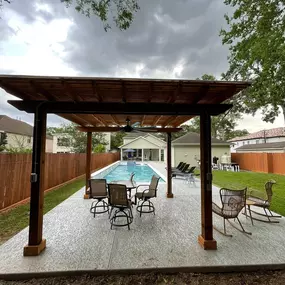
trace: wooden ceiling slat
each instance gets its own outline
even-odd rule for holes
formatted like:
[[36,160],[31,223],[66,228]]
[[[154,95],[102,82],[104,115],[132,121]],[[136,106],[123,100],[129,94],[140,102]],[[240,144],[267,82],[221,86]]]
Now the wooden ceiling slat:
[[67,82],[63,80],[62,83],[64,93],[74,101],[76,102],[81,101],[83,100],[76,94],[74,93],[73,92],[70,87],[68,83]]
[[40,84],[33,82],[35,81],[30,81],[30,85],[31,87],[34,91],[34,92],[46,98],[47,100],[52,101],[56,101],[56,98],[48,91],[43,88],[42,87]]

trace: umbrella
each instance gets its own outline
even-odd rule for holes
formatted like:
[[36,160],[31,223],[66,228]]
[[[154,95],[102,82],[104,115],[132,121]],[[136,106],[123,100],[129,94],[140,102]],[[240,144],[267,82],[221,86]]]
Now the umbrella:
[[135,152],[135,150],[131,149],[128,149],[124,150],[124,152]]

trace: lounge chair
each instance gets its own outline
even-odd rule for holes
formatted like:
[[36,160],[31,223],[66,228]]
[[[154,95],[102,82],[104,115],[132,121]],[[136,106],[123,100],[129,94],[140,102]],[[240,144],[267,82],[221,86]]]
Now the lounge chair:
[[[262,192],[254,190],[251,190],[247,198],[247,200],[253,202],[252,205],[248,204],[248,208],[250,215],[251,219],[254,220],[271,223],[279,223],[279,221],[273,220],[270,218],[281,218],[281,216],[277,215],[273,215],[273,214],[270,209],[270,205],[272,200],[273,193],[272,188],[275,183],[276,185],[276,181],[272,180],[266,182],[264,188],[265,186],[265,196]],[[251,210],[250,206],[252,206],[258,207],[263,209],[265,214],[264,214]],[[267,220],[255,218],[256,217],[252,217],[252,213],[262,216],[267,218]],[[246,210],[245,213],[246,215]]]
[[185,171],[189,168],[190,164],[185,164],[181,170],[178,170],[172,171],[172,177],[176,177],[177,175],[185,173]]
[[[155,215],[155,208],[153,204],[149,199],[153,198],[157,196],[157,190],[158,184],[160,177],[153,175],[151,181],[152,182],[148,185],[139,185],[136,189],[135,200],[135,204],[137,204],[137,199],[139,200],[136,210],[140,213],[140,217],[142,213],[152,213],[152,211]],[[142,192],[138,192],[139,187],[144,187],[144,189]]]
[[90,198],[94,199],[97,201],[93,201],[90,208],[90,212],[94,214],[94,219],[96,215],[97,214],[101,214],[107,212],[109,212],[109,208],[108,204],[104,199],[108,198],[107,187],[106,179],[90,179],[89,182],[89,187],[87,191],[89,191]]
[[[127,188],[126,190],[126,185],[118,184],[108,184],[109,194],[109,204],[111,208],[111,210],[109,216],[111,225],[111,229],[115,226],[120,227],[127,226],[130,231],[130,224],[131,224],[133,220],[132,207],[132,203],[130,199],[128,199]],[[126,219],[125,220],[122,224],[122,218]]]
[[[251,235],[251,233],[244,230],[244,229],[238,217],[239,214],[241,210],[245,207],[246,203],[246,194],[247,188],[240,190],[234,190],[223,188],[221,189],[220,190],[220,197],[222,205],[221,207],[217,205],[217,204],[213,202],[212,205],[212,211],[223,218],[224,230],[223,232],[214,227],[215,230],[226,236],[232,237],[232,235],[227,234],[226,229],[225,221],[227,220],[232,226],[243,233]],[[234,224],[229,221],[231,219],[237,219],[238,222],[241,228],[242,229],[240,229],[234,225]]]

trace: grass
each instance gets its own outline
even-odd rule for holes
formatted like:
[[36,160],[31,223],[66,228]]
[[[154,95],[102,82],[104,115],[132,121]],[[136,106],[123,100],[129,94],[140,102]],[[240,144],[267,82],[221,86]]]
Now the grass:
[[[29,220],[29,203],[22,205],[17,207],[9,211],[0,214],[0,244],[4,243],[7,240],[23,229],[28,226]],[[44,214],[52,209],[73,194],[85,185],[85,179],[81,179],[71,183],[53,191],[46,193],[44,200]]]
[[285,176],[281,175],[250,172],[246,172],[242,171],[240,172],[224,171],[215,170],[213,173],[213,184],[218,186],[222,188],[222,187],[234,189],[241,189],[247,187],[249,192],[251,190],[256,190],[260,191],[264,193],[265,189],[264,190],[264,185],[268,180],[272,179],[277,182],[273,187],[273,195],[271,207],[271,210],[284,216],[285,216]]

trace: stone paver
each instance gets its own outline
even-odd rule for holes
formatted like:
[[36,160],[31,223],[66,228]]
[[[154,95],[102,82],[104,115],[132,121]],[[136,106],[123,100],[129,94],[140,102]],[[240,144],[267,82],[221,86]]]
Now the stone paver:
[[[217,232],[213,232],[218,244],[218,251],[205,251],[197,244],[197,238],[200,233],[200,184],[198,179],[195,187],[191,184],[186,184],[182,179],[173,179],[173,199],[166,199],[166,187],[165,182],[159,185],[158,197],[153,200],[156,207],[156,215],[146,214],[140,218],[134,209],[134,221],[129,232],[126,228],[118,228],[111,230],[107,213],[93,218],[89,211],[91,201],[83,199],[84,188],[56,207],[44,216],[44,236],[47,240],[47,249],[38,257],[22,257],[23,247],[27,242],[29,229],[25,229],[5,243],[0,248],[0,273],[11,273],[76,270],[165,267],[190,266],[205,266],[228,265],[285,263],[285,221],[283,217],[279,224],[268,224],[257,222],[252,226],[249,220],[241,214],[241,220],[246,229],[252,232],[252,236],[245,235],[228,225],[229,232],[233,234],[233,238],[225,237]],[[165,164],[151,163],[161,175],[165,175]],[[214,224],[222,230],[222,219],[214,215]],[[219,202],[218,189],[213,186],[213,200]]]

